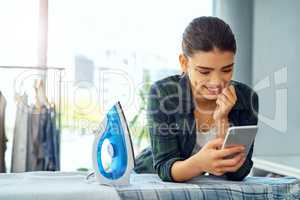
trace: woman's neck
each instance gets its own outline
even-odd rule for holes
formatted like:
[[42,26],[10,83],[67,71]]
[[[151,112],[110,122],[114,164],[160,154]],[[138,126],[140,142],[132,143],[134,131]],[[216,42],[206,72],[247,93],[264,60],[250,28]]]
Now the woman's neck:
[[217,104],[216,106],[216,100],[209,100],[202,98],[196,98],[198,99],[194,99],[195,106],[197,111],[203,113],[201,112],[208,114],[212,114],[216,108]]

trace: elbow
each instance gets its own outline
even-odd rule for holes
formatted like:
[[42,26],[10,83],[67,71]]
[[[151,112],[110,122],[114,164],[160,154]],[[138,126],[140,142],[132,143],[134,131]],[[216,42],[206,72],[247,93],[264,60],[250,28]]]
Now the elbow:
[[155,167],[155,170],[160,179],[165,182],[174,182],[173,177],[172,179],[171,174],[168,173],[163,165],[158,165],[160,166]]
[[174,180],[172,176],[171,169],[173,164],[177,161],[182,160],[182,158],[173,158],[165,162],[155,165],[154,164],[154,168],[159,177],[162,181],[169,182],[180,182],[175,180]]

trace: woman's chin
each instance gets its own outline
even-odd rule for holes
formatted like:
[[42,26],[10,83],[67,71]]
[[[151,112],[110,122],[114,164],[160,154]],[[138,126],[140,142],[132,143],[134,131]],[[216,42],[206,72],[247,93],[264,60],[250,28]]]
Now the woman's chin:
[[202,98],[209,100],[217,100],[218,96],[213,94],[206,94],[202,96],[204,97]]

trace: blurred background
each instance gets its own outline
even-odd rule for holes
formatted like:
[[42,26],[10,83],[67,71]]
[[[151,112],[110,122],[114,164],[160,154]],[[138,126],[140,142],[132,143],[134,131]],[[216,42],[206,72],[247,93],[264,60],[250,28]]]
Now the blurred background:
[[7,100],[5,124],[7,143],[5,158],[8,171],[11,163],[14,129],[16,122],[16,94],[27,94],[29,104],[36,104],[36,98],[34,84],[36,79],[45,80],[46,94],[50,102],[56,105],[58,116],[56,120],[60,133],[60,171],[88,170],[92,168],[91,156],[94,132],[106,111],[118,100],[122,103],[131,131],[136,155],[149,144],[147,129],[145,127],[145,107],[150,83],[167,76],[180,73],[178,58],[180,51],[182,33],[189,22],[194,18],[201,16],[217,16],[229,23],[236,36],[238,49],[236,57],[234,79],[250,85],[258,92],[260,100],[259,131],[255,144],[254,160],[256,164],[252,173],[263,175],[272,174],[300,176],[299,119],[300,109],[298,105],[300,101],[298,55],[300,51],[300,27],[299,20],[300,1],[294,0],[195,0],[177,1],[113,0],[109,1],[99,0],[1,0],[0,8],[0,90]]

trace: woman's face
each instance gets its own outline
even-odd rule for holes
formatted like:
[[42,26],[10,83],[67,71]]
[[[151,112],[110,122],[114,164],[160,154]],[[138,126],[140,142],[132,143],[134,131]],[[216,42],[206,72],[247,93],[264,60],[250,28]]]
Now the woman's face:
[[188,74],[191,82],[193,95],[195,99],[210,100],[216,100],[218,96],[222,91],[223,88],[227,86],[232,78],[233,74],[234,57],[234,53],[229,51],[221,51],[217,49],[212,50],[214,51],[205,52],[201,51],[194,53],[191,57],[187,57],[181,54],[179,58],[181,66],[183,71]]

